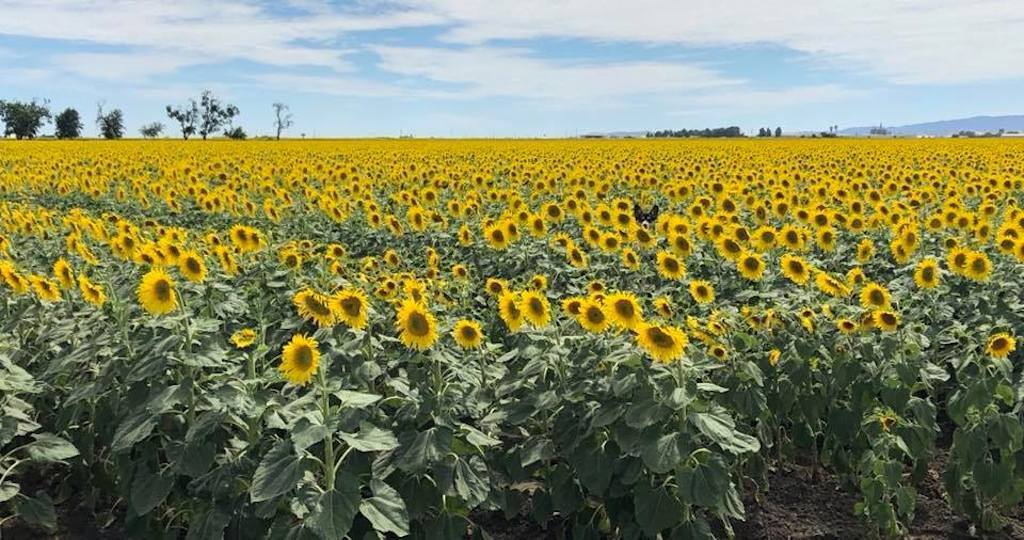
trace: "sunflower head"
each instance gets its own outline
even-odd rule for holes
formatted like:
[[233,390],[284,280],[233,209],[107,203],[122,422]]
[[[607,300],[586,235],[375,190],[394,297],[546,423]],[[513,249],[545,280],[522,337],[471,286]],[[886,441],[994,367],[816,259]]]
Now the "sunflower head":
[[988,340],[985,350],[987,355],[997,358],[1005,358],[1016,349],[1016,339],[1011,335],[1004,332],[992,335]]
[[452,336],[458,345],[462,348],[467,350],[479,348],[483,342],[483,335],[480,324],[474,320],[463,319],[455,323],[452,332]]
[[540,291],[529,290],[523,292],[520,297],[520,309],[528,322],[536,328],[540,328],[546,326],[550,320],[550,306],[548,300]]
[[313,338],[295,333],[289,343],[284,346],[282,352],[282,361],[278,369],[287,381],[296,385],[303,386],[309,382],[318,369],[320,357],[317,341]]
[[434,316],[424,304],[416,302],[411,299],[406,299],[401,303],[396,316],[396,325],[399,330],[399,337],[405,346],[411,349],[422,351],[428,349],[437,339],[437,324]]
[[174,282],[169,275],[159,267],[155,267],[144,275],[137,290],[137,295],[139,302],[148,313],[155,315],[161,315],[173,311],[177,306],[177,296]]
[[643,349],[656,361],[664,363],[672,362],[681,358],[688,343],[688,338],[682,330],[673,326],[644,324],[639,327],[636,338],[639,346]]
[[243,328],[233,333],[230,338],[231,342],[239,349],[244,349],[250,347],[255,341],[257,337],[256,331],[251,328]]

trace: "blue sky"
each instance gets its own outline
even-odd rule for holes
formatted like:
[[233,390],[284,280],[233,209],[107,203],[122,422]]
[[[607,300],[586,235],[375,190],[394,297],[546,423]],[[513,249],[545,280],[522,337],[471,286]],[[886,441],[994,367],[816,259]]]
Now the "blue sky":
[[787,132],[882,123],[893,125],[976,115],[1024,113],[1024,7],[1019,0],[818,0],[812,4],[787,0],[517,0],[274,1],[149,0],[0,0],[0,99],[47,98],[55,110],[71,106],[93,119],[97,102],[123,109],[132,134],[145,122],[162,121],[174,132],[163,106],[180,103],[207,87],[242,110],[237,123],[253,135],[272,132],[272,102],[289,103],[296,123],[287,136],[555,136],[604,131],[737,125],[753,133],[761,126],[782,126]]

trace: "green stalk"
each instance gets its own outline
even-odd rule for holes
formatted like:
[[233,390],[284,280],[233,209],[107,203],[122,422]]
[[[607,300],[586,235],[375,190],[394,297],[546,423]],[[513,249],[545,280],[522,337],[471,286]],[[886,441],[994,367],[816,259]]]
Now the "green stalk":
[[[335,477],[336,473],[335,466],[335,454],[333,432],[327,434],[324,439],[324,459],[323,466],[325,477],[327,491],[333,491],[335,484]],[[326,369],[322,366],[319,371],[319,377],[321,396],[321,408],[324,424],[327,424],[331,411],[329,395],[327,388]]]

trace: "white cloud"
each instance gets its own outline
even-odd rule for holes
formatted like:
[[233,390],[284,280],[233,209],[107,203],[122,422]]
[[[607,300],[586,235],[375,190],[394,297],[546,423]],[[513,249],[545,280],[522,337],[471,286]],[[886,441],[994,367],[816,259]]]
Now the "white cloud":
[[[99,2],[87,0],[56,0],[49,2],[17,0],[0,0],[0,34],[130,47],[129,52],[93,53],[80,59],[95,61],[116,71],[108,76],[141,77],[166,71],[150,64],[149,60],[159,60],[176,69],[186,66],[244,60],[275,66],[315,66],[344,71],[350,66],[341,58],[345,51],[329,46],[331,40],[351,32],[419,26],[440,22],[436,15],[400,10],[385,13],[324,11],[284,16],[268,12],[263,5],[237,0],[210,2],[203,0],[111,0]],[[83,68],[74,66],[75,57],[56,57],[58,65],[83,75],[91,75]]]
[[701,66],[668,62],[577,63],[551,61],[528,55],[525,50],[488,47],[457,49],[381,46],[372,48],[380,57],[380,68],[400,75],[425,78],[435,81],[460,86],[459,95],[470,97],[505,96],[548,99],[583,99],[695,90],[737,84],[741,81],[726,78]]
[[894,83],[918,84],[1024,79],[1024,8],[1018,0],[819,0],[809,3],[786,0],[565,0],[406,0],[406,5],[431,12],[454,23],[444,38],[455,43],[481,44],[500,39],[526,40],[541,37],[563,37],[607,41],[715,46],[767,43],[777,44],[853,70],[867,70]]

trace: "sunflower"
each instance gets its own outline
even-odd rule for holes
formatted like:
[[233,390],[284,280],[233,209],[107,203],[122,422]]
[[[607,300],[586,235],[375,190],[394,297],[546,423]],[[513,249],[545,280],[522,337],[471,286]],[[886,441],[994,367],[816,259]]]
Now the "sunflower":
[[320,327],[329,327],[335,324],[337,317],[330,300],[327,296],[307,288],[299,291],[293,297],[293,302],[299,314],[303,319],[314,322]]
[[169,313],[177,308],[177,296],[175,290],[174,282],[169,275],[160,268],[156,267],[150,270],[143,277],[137,290],[138,301],[149,314],[158,315]]
[[71,267],[67,260],[61,257],[54,264],[53,269],[53,273],[62,288],[67,289],[73,288],[75,285],[75,277]]
[[485,289],[487,293],[494,297],[498,297],[508,289],[508,284],[506,280],[497,278],[488,278],[485,283]]
[[713,302],[715,298],[715,292],[711,283],[705,280],[691,280],[688,286],[688,289],[691,296],[698,304],[707,304]]
[[640,259],[636,252],[631,248],[624,248],[621,253],[622,266],[630,270],[635,271],[640,269]]
[[940,281],[940,271],[938,263],[934,258],[929,257],[918,263],[914,272],[914,282],[920,288],[925,289],[929,289],[937,287]]
[[585,298],[578,296],[572,296],[566,298],[561,301],[561,306],[563,311],[573,316],[578,316],[581,312],[582,304]]
[[745,252],[739,256],[736,263],[738,270],[743,277],[751,281],[761,281],[765,268],[765,264],[762,258],[759,254],[751,252]]
[[368,318],[368,310],[369,302],[365,292],[357,288],[346,288],[335,294],[332,299],[334,313],[339,321],[354,329],[362,329],[366,327]]
[[946,261],[948,269],[954,273],[960,275],[965,275],[967,274],[970,257],[970,251],[961,247],[954,247],[948,252]]
[[864,264],[871,260],[875,252],[875,248],[874,243],[869,239],[863,238],[857,246],[856,257],[859,263]]
[[480,324],[474,320],[462,319],[455,323],[452,331],[452,335],[457,344],[465,350],[479,348],[483,342],[483,335]]
[[992,335],[988,340],[985,350],[986,354],[996,358],[1005,358],[1016,349],[1016,341],[1014,337],[1007,333],[1003,332]]
[[250,328],[243,328],[233,333],[230,338],[231,342],[239,349],[244,349],[250,347],[255,341],[257,337],[256,331]]
[[484,233],[485,238],[493,249],[499,250],[503,250],[508,248],[511,242],[506,230],[501,224],[495,224],[485,228]]
[[104,289],[99,285],[91,282],[86,275],[80,274],[78,277],[78,283],[81,294],[86,301],[94,306],[99,307],[103,305],[106,301],[106,297]]
[[524,321],[524,315],[519,302],[519,294],[512,291],[505,291],[500,296],[498,300],[500,317],[506,325],[509,331],[513,332],[519,329],[522,325]]
[[778,349],[770,349],[769,354],[768,361],[770,366],[774,367],[779,363],[781,356],[781,351]]
[[861,306],[866,309],[888,309],[891,303],[891,295],[887,289],[881,285],[875,282],[870,282],[863,287],[859,296]]
[[673,311],[671,301],[667,296],[660,296],[662,297],[655,298],[653,302],[655,308],[661,316],[665,318],[669,318],[673,316]]
[[287,381],[296,385],[303,386],[309,382],[317,370],[319,365],[320,354],[317,341],[313,338],[295,333],[289,343],[284,346],[282,352],[282,361],[278,369]]
[[874,326],[882,331],[889,332],[895,331],[900,322],[899,316],[894,312],[887,310],[877,310],[872,313],[872,321]]
[[825,272],[818,272],[815,277],[815,285],[820,291],[833,297],[840,298],[848,296],[851,291],[842,281],[832,276]]
[[601,303],[592,298],[588,298],[581,303],[580,312],[577,318],[578,323],[585,329],[594,333],[599,333],[605,331],[608,327],[610,323],[608,315],[605,313],[604,308]]
[[409,348],[422,351],[430,347],[437,339],[436,320],[433,314],[422,304],[406,298],[401,304],[396,316],[396,325],[400,332],[400,338],[404,345]]
[[657,255],[657,263],[658,271],[664,278],[672,280],[681,280],[685,274],[685,267],[682,262],[671,253],[664,251],[660,251]]
[[194,283],[200,283],[205,280],[207,270],[203,259],[195,252],[190,251],[182,253],[178,260],[178,266],[181,273],[186,279]]
[[57,302],[61,300],[60,286],[53,281],[44,277],[32,275],[29,279],[33,289],[38,297],[45,302]]
[[985,253],[975,251],[971,252],[967,268],[965,274],[969,279],[979,282],[983,282],[989,279],[992,269],[992,265],[989,259]]
[[606,297],[604,304],[612,324],[618,327],[631,330],[636,329],[643,321],[643,313],[635,295],[629,292],[615,292]]
[[637,344],[657,362],[668,363],[681,358],[688,343],[688,338],[682,330],[674,326],[643,324],[637,332]]
[[469,273],[468,269],[465,265],[459,264],[454,264],[451,269],[452,274],[455,279],[464,279],[468,278]]
[[792,282],[799,285],[804,285],[810,280],[810,266],[802,257],[790,254],[782,255],[780,263],[783,274]]
[[849,319],[841,318],[836,321],[836,326],[839,331],[843,334],[848,335],[853,333],[858,330],[859,326],[857,323]]
[[540,291],[545,291],[548,287],[548,281],[547,277],[542,274],[535,274],[530,281],[530,286],[535,290]]
[[550,311],[550,306],[547,298],[541,293],[537,291],[529,290],[522,293],[520,297],[520,308],[526,320],[537,329],[546,326],[550,321],[551,316]]
[[712,356],[721,361],[725,361],[728,356],[728,351],[722,344],[715,344],[711,345],[709,351]]

